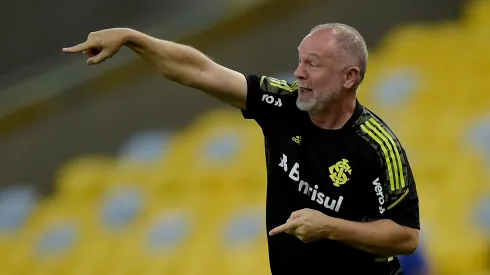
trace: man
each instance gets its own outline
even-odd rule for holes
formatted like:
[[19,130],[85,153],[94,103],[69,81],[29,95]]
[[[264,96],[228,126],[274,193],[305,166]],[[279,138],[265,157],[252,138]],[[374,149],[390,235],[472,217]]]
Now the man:
[[368,52],[362,36],[352,27],[341,24],[327,24],[314,27],[299,45],[299,63],[295,72],[296,82],[292,84],[268,76],[244,75],[216,63],[194,48],[154,38],[137,31],[128,29],[110,29],[91,33],[86,42],[62,50],[68,53],[82,52],[89,57],[87,64],[97,64],[111,57],[123,46],[127,46],[169,80],[198,89],[241,110],[245,118],[254,119],[264,131],[268,180],[266,222],[268,237],[270,267],[273,275],[286,274],[403,274],[396,255],[412,254],[418,245],[419,223],[418,197],[413,176],[404,150],[397,138],[383,121],[358,102],[356,94],[366,72]]

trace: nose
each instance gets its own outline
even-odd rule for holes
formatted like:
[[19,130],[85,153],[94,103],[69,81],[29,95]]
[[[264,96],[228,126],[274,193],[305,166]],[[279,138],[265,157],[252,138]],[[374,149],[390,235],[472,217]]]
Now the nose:
[[300,64],[298,64],[297,68],[294,73],[295,78],[299,80],[303,80],[306,79],[306,75],[302,65]]

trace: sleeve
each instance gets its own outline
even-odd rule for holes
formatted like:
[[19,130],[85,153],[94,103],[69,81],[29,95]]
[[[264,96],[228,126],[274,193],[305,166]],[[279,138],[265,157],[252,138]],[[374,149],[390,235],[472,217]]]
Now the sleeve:
[[375,171],[371,178],[372,183],[370,192],[368,194],[370,199],[371,212],[377,218],[390,219],[399,224],[408,227],[416,229],[420,229],[419,212],[419,202],[416,185],[405,150],[398,144],[390,149],[383,150],[376,156],[376,160],[371,162],[374,166],[371,171]]
[[293,110],[296,110],[297,82],[291,83],[268,76],[260,76],[253,74],[245,75],[247,82],[247,91],[246,110],[242,110],[242,114],[245,119],[255,119],[262,127],[265,123],[270,122],[274,119],[279,117],[284,114],[289,113]]

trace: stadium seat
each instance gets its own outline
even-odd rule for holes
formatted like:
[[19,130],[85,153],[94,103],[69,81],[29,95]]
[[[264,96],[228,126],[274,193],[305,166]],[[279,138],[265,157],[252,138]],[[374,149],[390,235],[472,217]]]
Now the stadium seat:
[[241,209],[241,207],[230,213],[228,219],[224,219],[225,223],[223,227],[219,254],[222,261],[222,266],[223,274],[260,274],[267,270],[268,266],[266,261],[267,257],[266,251],[265,228],[265,216],[260,206],[250,209]]
[[19,246],[19,242],[18,242],[20,234],[16,234],[2,235],[0,242],[0,274],[18,274],[19,267],[18,254],[12,252]]
[[490,45],[490,36],[488,32],[490,29],[490,18],[487,16],[490,12],[490,4],[488,0],[474,0],[467,2],[464,12],[463,22],[467,28],[467,31],[471,34],[475,35],[479,42],[487,42],[486,45]]
[[58,274],[63,268],[64,263],[76,250],[80,243],[80,239],[83,235],[86,222],[81,217],[79,210],[66,205],[60,204],[54,201],[46,200],[40,206],[29,223],[27,228],[23,231],[16,246],[12,248],[10,260],[18,266],[18,272],[22,274]]
[[125,186],[115,187],[107,192],[98,206],[99,207],[98,218],[101,226],[101,230],[112,232],[122,230],[134,224],[139,217],[144,207],[145,195],[141,188],[129,188]]
[[[475,232],[466,228],[462,228],[458,226],[455,230],[451,229],[451,227],[441,228],[437,233],[438,236],[430,236],[433,238],[432,247],[433,254],[431,255],[437,264],[437,270],[442,274],[467,274],[468,270],[484,271],[486,266],[486,262],[487,243],[481,241],[481,236],[474,234]],[[464,238],[460,237],[462,233],[466,234]],[[462,251],[465,255],[460,255]]]
[[470,222],[472,226],[474,226],[475,230],[487,238],[490,238],[490,188],[487,186],[487,190],[474,197],[474,202],[472,205],[472,210],[473,214],[470,217],[472,218]]
[[23,227],[25,222],[32,212],[36,204],[38,197],[35,189],[31,186],[25,186],[19,185],[17,186],[5,189],[0,192],[0,240],[5,235],[15,234],[17,232]]
[[[255,122],[243,119],[239,111],[229,108],[207,111],[182,129],[174,132],[156,130],[136,133],[125,141],[116,156],[80,156],[61,165],[55,180],[55,195],[39,201],[30,188],[0,194],[0,274],[19,275],[84,275],[88,274],[133,275],[181,274],[186,275],[269,274],[264,218],[266,179],[263,135]],[[360,101],[385,119],[397,134],[407,152],[418,187],[422,228],[424,235],[424,254],[437,274],[488,274],[490,214],[484,194],[490,194],[488,166],[490,162],[490,96],[488,92],[490,67],[490,1],[486,0],[470,0],[460,21],[408,24],[395,28],[386,35],[379,48],[371,53],[368,75],[359,92]]]
[[185,166],[176,164],[175,156],[180,156],[180,152],[186,143],[181,141],[182,133],[175,133],[167,131],[148,131],[136,134],[129,139],[122,147],[118,157],[118,162],[115,173],[108,181],[108,186],[123,184],[140,186],[152,193],[164,194],[179,191],[178,177],[180,173],[185,173]]
[[188,212],[189,209],[181,208],[172,210],[162,209],[153,213],[146,221],[147,226],[140,232],[135,250],[140,252],[136,263],[136,268],[145,274],[174,273],[179,272],[188,262],[186,255],[203,228],[201,223],[199,223],[195,212]]
[[360,97],[390,124],[406,148],[417,183],[421,201],[420,210],[423,227],[429,232],[426,241],[427,256],[434,261],[432,265],[438,274],[482,274],[488,261],[488,237],[481,233],[482,229],[477,230],[473,222],[476,198],[488,189],[490,156],[488,149],[488,118],[490,107],[490,95],[487,91],[490,68],[490,56],[488,49],[490,38],[490,1],[486,0],[468,1],[463,19],[456,21],[428,24],[412,24],[399,27],[387,34],[380,47],[371,55],[369,76],[361,88]]
[[66,162],[59,170],[56,177],[55,186],[56,191],[55,195],[70,200],[77,200],[87,198],[95,198],[101,194],[107,184],[108,180],[116,166],[116,159],[112,158],[96,156],[85,156]]
[[487,141],[490,140],[490,114],[486,114],[485,116],[482,116],[477,119],[473,119],[466,129],[465,133],[462,137],[463,148],[466,150],[479,157],[479,160],[483,162],[487,168],[490,164],[490,143]]
[[187,173],[181,173],[178,179],[179,183],[185,188],[186,192],[194,192],[198,194],[204,194],[210,192],[224,191],[228,188],[235,188],[228,182],[241,182],[236,179],[246,180],[255,173],[260,173],[265,171],[262,165],[264,163],[263,150],[259,145],[263,145],[263,139],[259,139],[255,132],[246,127],[222,125],[223,126],[215,127],[210,126],[201,131],[193,132],[189,132],[187,136],[186,148],[180,152],[179,157],[172,158],[179,171],[186,169],[192,169]]
[[106,239],[89,235],[82,241],[80,245],[66,261],[62,269],[64,274],[74,275],[93,274],[105,274],[106,270],[103,268],[107,266],[108,258],[117,251],[115,246],[109,246],[111,243]]
[[121,147],[118,155],[118,159],[123,162],[129,162],[130,164],[137,165],[141,164],[146,165],[150,164],[159,158],[165,157],[173,137],[172,132],[165,130],[156,130],[154,131],[146,131],[138,132],[131,136]]

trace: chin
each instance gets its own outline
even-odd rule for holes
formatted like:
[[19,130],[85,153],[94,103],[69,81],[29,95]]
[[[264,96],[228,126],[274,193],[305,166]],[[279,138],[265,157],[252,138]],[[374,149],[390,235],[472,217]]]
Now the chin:
[[299,109],[303,111],[310,112],[315,106],[316,105],[315,102],[307,101],[297,100],[296,105],[298,108]]

